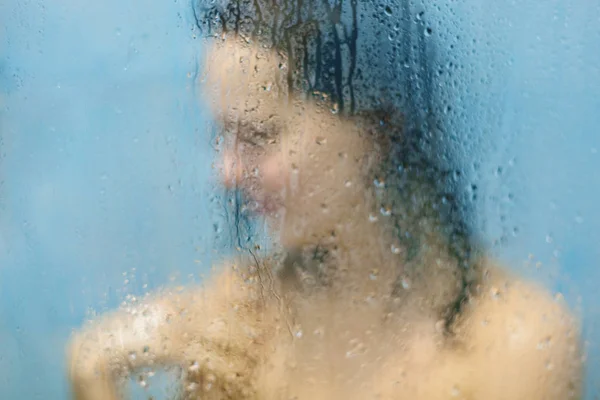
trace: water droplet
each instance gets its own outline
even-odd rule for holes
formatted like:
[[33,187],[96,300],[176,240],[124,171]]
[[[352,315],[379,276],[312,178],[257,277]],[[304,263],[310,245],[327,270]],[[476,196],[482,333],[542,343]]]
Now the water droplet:
[[458,397],[460,394],[461,393],[459,388],[455,385],[456,386],[453,386],[450,392],[451,396],[454,397]]
[[432,35],[432,28],[428,27],[427,27],[424,32],[425,36],[428,37]]
[[198,371],[200,367],[198,362],[197,361],[193,361],[188,368],[189,371],[192,372],[196,372]]
[[436,322],[435,327],[436,332],[440,333],[444,333],[446,324],[445,320],[441,319]]
[[129,353],[129,358],[131,361],[135,361],[137,356],[136,352],[134,351],[133,351]]
[[563,301],[564,299],[564,295],[563,297],[562,293],[559,292],[554,295],[554,300],[558,302]]
[[344,184],[346,188],[347,187],[348,188],[352,186],[352,181],[348,180],[346,180]]
[[369,275],[369,279],[372,280],[376,280],[378,275],[378,269],[374,269],[374,271],[373,269]]
[[147,388],[148,387],[148,383],[147,382],[143,376],[139,376],[138,380],[138,384],[143,388]]
[[299,339],[302,338],[303,334],[302,328],[298,326],[294,328],[293,333],[295,337]]
[[393,15],[393,12],[390,6],[386,6],[384,10],[384,12],[388,17]]
[[352,358],[360,355],[365,353],[366,349],[366,346],[360,340],[355,338],[349,341],[349,345],[351,346],[351,349],[346,352],[346,358]]
[[490,290],[490,296],[495,300],[499,298],[500,298],[500,290],[498,288],[494,287],[493,286]]
[[553,251],[553,255],[555,258],[559,258],[560,256],[560,251],[556,249]]
[[191,392],[193,392],[197,390],[198,388],[198,384],[194,382],[193,382],[186,386],[186,391]]
[[553,236],[551,234],[547,234],[546,237],[546,239],[545,239],[547,243],[552,243],[553,241]]
[[380,209],[380,213],[384,216],[389,216],[393,213],[392,212],[390,208],[386,206],[382,206]]
[[401,253],[401,249],[400,247],[395,245],[396,244],[392,244],[391,247],[391,252],[394,254],[399,254]]
[[403,277],[401,281],[401,286],[402,284],[403,289],[407,290],[411,288],[411,283],[409,278],[407,277]]
[[384,188],[385,186],[385,181],[383,180],[384,179],[376,178],[373,183],[378,188]]
[[539,342],[537,346],[537,349],[540,350],[544,350],[550,348],[552,343],[552,339],[551,336],[549,336]]
[[317,137],[316,140],[315,140],[318,145],[325,145],[327,143],[327,139],[324,137]]
[[369,213],[369,221],[372,222],[376,222],[378,220],[377,216],[371,213],[370,215]]

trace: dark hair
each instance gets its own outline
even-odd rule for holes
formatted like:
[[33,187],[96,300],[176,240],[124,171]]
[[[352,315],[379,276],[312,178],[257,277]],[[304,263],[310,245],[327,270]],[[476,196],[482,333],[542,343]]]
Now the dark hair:
[[[442,113],[436,99],[434,66],[440,64],[436,58],[435,44],[430,37],[431,30],[421,10],[411,9],[409,0],[400,0],[394,10],[388,5],[353,0],[232,0],[223,4],[205,5],[201,0],[193,5],[197,27],[208,36],[218,36],[224,33],[232,33],[279,50],[287,56],[289,93],[325,94],[338,113],[363,124],[372,131],[381,148],[387,149],[377,172],[379,183],[385,182],[386,190],[381,200],[392,214],[396,235],[407,250],[407,259],[414,257],[423,243],[425,231],[433,229],[442,234],[447,251],[456,259],[462,274],[463,289],[451,309],[457,312],[467,293],[471,280],[468,270],[475,268],[477,260],[469,219],[470,208],[460,201],[461,196],[457,183],[461,173],[460,169],[448,167],[448,152]],[[251,224],[240,208],[240,198],[235,198],[232,221],[239,248],[250,242]],[[394,45],[378,39],[385,30],[402,33]],[[450,312],[447,322],[451,321],[455,312]]]
[[287,80],[291,93],[301,91],[326,93],[341,113],[353,113],[359,109],[357,92],[367,89],[372,80],[365,76],[368,71],[361,70],[358,65],[358,35],[360,6],[357,0],[346,1],[342,0],[332,2],[327,0],[233,0],[226,3],[206,5],[200,0],[194,7],[197,27],[209,36],[217,36],[223,33],[232,33],[260,43],[271,48],[277,49],[286,55],[288,62],[288,73]]

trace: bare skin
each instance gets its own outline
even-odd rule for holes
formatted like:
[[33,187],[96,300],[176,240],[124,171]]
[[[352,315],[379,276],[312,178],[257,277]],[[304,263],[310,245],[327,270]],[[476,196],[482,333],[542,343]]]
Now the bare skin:
[[[430,250],[423,250],[419,260],[427,268],[416,270],[401,263],[393,237],[376,212],[373,189],[364,183],[371,166],[378,161],[377,149],[357,124],[339,118],[316,104],[290,95],[284,90],[285,59],[269,51],[230,40],[211,48],[207,76],[208,96],[212,98],[215,117],[224,121],[226,128],[236,133],[227,136],[222,165],[224,185],[239,185],[251,201],[251,207],[266,218],[284,250],[300,254],[322,246],[328,249],[327,257],[285,276],[275,259],[233,261],[223,266],[200,288],[164,292],[149,297],[137,305],[106,315],[75,334],[69,347],[69,375],[76,400],[111,400],[120,398],[119,383],[142,367],[180,365],[186,373],[182,391],[188,399],[412,399],[561,400],[579,397],[581,369],[578,324],[567,308],[542,288],[523,281],[489,261],[483,261],[484,271],[470,300],[448,332],[440,322],[440,312],[459,293],[455,262],[435,245],[440,237],[430,234]],[[400,281],[400,295],[391,294]]]

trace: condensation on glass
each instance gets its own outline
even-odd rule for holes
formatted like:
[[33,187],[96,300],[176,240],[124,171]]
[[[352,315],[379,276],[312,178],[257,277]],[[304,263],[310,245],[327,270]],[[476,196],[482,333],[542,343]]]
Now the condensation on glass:
[[[509,149],[498,163],[493,135],[503,112],[492,107],[476,114],[491,99],[473,100],[485,92],[499,90],[495,76],[507,72],[482,56],[503,42],[476,30],[464,18],[478,14],[453,4],[440,5],[404,0],[393,2],[345,0],[218,1],[188,4],[192,44],[202,50],[198,61],[185,66],[185,102],[199,101],[206,120],[193,122],[193,138],[140,127],[145,113],[119,104],[121,82],[116,85],[113,110],[118,121],[137,121],[127,143],[96,138],[94,143],[60,143],[60,158],[74,148],[97,147],[107,159],[147,154],[129,167],[125,161],[81,178],[100,180],[99,214],[109,219],[97,233],[73,223],[82,244],[90,234],[103,238],[126,227],[126,245],[113,248],[100,240],[96,251],[85,251],[92,258],[117,257],[121,283],[117,290],[90,283],[100,272],[90,272],[74,286],[91,290],[89,305],[95,308],[69,337],[65,366],[72,396],[78,399],[117,399],[133,389],[136,397],[166,395],[189,399],[449,399],[580,399],[585,352],[581,339],[580,322],[561,292],[534,283],[543,264],[531,254],[524,272],[496,256],[529,231],[512,211],[526,192],[512,177],[521,159]],[[166,97],[183,114],[199,112],[158,84],[144,97]],[[135,65],[140,38],[129,41],[125,71]],[[145,183],[134,200],[118,191],[141,178]],[[543,237],[557,260],[560,251],[555,232],[547,229]],[[162,254],[148,258],[157,265],[140,265],[140,252]],[[199,163],[211,174],[199,179]],[[48,197],[58,189],[46,186],[41,188]],[[73,210],[81,219],[92,210]],[[127,151],[112,153],[114,143]],[[30,234],[32,228],[27,220],[22,228]],[[119,178],[120,169],[126,171],[128,179]],[[126,218],[115,218],[117,208]]]

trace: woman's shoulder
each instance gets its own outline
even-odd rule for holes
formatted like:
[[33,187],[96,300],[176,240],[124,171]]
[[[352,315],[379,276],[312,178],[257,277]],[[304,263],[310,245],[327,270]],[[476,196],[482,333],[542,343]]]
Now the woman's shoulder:
[[[580,321],[560,295],[554,295],[540,284],[523,278],[503,267],[498,263],[490,260],[485,263],[481,280],[455,327],[457,335],[465,345],[468,356],[481,374],[481,398],[497,398],[492,393],[502,387],[510,388],[511,393],[506,393],[500,398],[557,399],[576,398],[580,382],[582,358],[580,342]],[[495,383],[494,376],[502,380]]]

